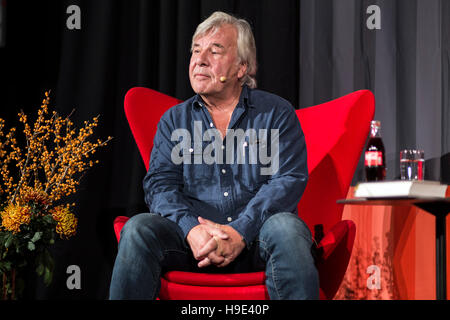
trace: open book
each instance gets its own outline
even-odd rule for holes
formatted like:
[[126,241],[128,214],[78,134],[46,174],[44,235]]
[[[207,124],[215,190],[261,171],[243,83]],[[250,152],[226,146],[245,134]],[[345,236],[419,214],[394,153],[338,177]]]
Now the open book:
[[356,187],[354,196],[359,198],[422,198],[427,197],[446,198],[446,191],[448,186],[437,181],[419,181],[415,180],[411,181],[403,180],[397,180],[395,181],[367,182],[359,183]]

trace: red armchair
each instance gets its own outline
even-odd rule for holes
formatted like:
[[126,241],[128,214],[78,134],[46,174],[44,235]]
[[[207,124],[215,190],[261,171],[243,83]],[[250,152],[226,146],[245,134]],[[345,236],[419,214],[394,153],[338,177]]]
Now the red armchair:
[[[320,299],[333,299],[340,285],[346,271],[351,254],[356,231],[354,223],[349,220],[342,221],[343,206],[336,203],[337,199],[345,198],[369,131],[370,123],[374,115],[374,96],[369,90],[360,90],[328,102],[296,111],[305,134],[308,156],[309,181],[298,207],[299,214],[314,233],[320,255],[317,260],[320,283]],[[236,274],[212,274],[172,271],[162,275],[159,299],[206,299],[247,300],[270,299],[264,284],[265,276],[264,272]],[[125,98],[125,113],[147,170],[154,137],[160,117],[167,109],[181,101],[147,88],[136,87],[129,90]],[[114,229],[118,242],[120,239],[120,231],[129,217],[118,216],[114,222]]]

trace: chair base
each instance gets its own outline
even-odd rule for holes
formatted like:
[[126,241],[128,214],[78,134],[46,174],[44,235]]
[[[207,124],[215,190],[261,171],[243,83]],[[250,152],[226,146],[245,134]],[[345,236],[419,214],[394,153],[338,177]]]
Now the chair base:
[[227,286],[223,287],[219,286],[198,286],[186,285],[167,281],[167,280],[161,277],[161,289],[159,293],[159,298],[162,300],[269,300],[269,296],[265,284],[245,286]]

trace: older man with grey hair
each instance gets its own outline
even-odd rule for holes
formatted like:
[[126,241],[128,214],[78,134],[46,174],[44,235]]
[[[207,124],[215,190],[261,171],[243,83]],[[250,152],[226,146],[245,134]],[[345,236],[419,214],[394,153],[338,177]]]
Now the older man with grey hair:
[[251,27],[246,21],[222,12],[215,12],[198,26],[192,40],[189,74],[191,85],[196,95],[182,103],[169,109],[161,118],[155,138],[148,172],[143,181],[146,202],[150,212],[136,215],[127,222],[122,231],[110,288],[110,299],[155,299],[159,291],[161,274],[170,270],[179,270],[195,272],[238,273],[265,270],[268,293],[271,299],[317,299],[319,295],[318,274],[311,251],[313,245],[310,230],[298,216],[296,208],[306,186],[308,176],[305,139],[294,109],[290,103],[275,95],[256,89],[256,47]]

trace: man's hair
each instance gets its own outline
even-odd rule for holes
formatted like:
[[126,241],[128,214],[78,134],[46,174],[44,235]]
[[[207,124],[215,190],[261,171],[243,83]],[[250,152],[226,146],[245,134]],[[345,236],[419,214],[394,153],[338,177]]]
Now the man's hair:
[[243,63],[247,65],[246,74],[241,79],[241,85],[245,84],[252,88],[256,88],[257,85],[255,77],[257,69],[256,51],[256,47],[254,38],[250,24],[246,20],[237,18],[224,12],[216,11],[199,25],[198,26],[192,38],[191,51],[193,50],[194,40],[199,36],[204,35],[211,31],[215,32],[217,29],[226,24],[234,26],[237,31],[237,54],[239,59],[239,63]]

